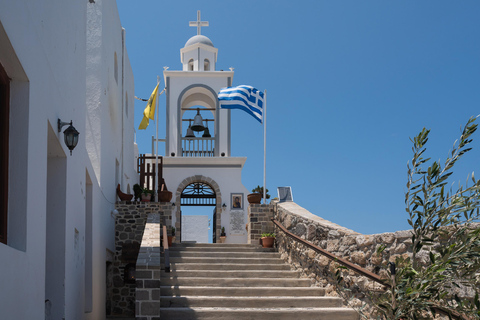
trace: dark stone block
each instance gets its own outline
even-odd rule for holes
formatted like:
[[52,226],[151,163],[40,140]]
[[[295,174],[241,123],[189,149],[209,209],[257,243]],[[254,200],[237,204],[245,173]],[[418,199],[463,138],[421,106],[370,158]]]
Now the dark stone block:
[[158,316],[160,312],[160,303],[158,302],[142,302],[141,305],[141,314],[144,315],[149,316],[149,315],[153,316],[157,315]]
[[150,300],[150,298],[149,291],[145,290],[137,290],[136,293],[136,299],[139,300]]
[[144,280],[144,288],[160,288],[160,280]]
[[137,279],[151,279],[152,277],[152,272],[150,271],[136,270],[136,271],[135,275]]

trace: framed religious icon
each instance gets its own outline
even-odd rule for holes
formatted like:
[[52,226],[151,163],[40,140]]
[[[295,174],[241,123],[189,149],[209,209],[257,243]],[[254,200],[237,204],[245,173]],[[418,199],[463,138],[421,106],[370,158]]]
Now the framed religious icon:
[[231,193],[231,209],[234,210],[239,210],[243,209],[243,193]]

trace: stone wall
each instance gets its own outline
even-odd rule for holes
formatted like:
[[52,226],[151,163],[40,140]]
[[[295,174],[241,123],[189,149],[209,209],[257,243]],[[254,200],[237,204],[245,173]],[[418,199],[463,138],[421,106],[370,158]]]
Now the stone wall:
[[266,204],[250,204],[248,208],[248,233],[247,238],[249,244],[259,244],[260,242],[261,234],[267,232],[269,233],[274,232],[274,226],[271,220],[273,217],[273,206]]
[[[411,255],[411,252],[407,251],[407,245],[411,243],[411,231],[406,231],[369,235],[363,235],[316,216],[293,202],[276,203],[272,203],[275,219],[282,223],[292,233],[334,254],[339,257],[344,258],[368,270],[386,278],[387,273],[384,268],[389,261],[394,261],[398,255]],[[305,246],[284,236],[282,232],[277,228],[276,244],[283,259],[292,265],[294,269],[299,270],[303,276],[312,279],[312,285],[325,287],[327,295],[340,295],[335,286],[336,282],[334,276],[337,269],[336,264],[324,256]],[[351,271],[346,271],[344,275],[346,282],[350,284],[354,296],[347,302],[351,307],[358,308],[368,301],[365,292],[374,292],[381,289],[380,285]],[[380,255],[376,253],[379,246],[385,246],[384,253]],[[368,313],[373,309],[367,305],[364,310]]]
[[146,224],[141,246],[137,261],[136,268],[136,320],[151,320],[160,319],[160,254],[161,250],[160,245],[160,236],[161,232],[160,215],[156,213],[148,215],[148,220]]
[[118,212],[115,223],[115,249],[112,270],[112,282],[110,287],[107,287],[108,292],[106,296],[111,297],[111,301],[107,302],[110,307],[106,314],[117,316],[121,315],[126,316],[135,316],[135,304],[136,284],[135,279],[126,279],[125,268],[136,264],[138,254],[144,233],[146,223],[150,216],[154,217],[158,216],[158,220],[162,225],[171,226],[172,207],[170,203],[138,202],[123,201],[116,204],[116,209]]

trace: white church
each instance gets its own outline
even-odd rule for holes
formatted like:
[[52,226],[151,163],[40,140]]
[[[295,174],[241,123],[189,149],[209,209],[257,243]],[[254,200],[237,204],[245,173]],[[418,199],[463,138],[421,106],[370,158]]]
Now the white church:
[[208,26],[208,22],[201,21],[199,11],[197,21],[190,22],[190,26],[197,26],[197,34],[190,38],[180,52],[182,70],[175,71],[165,70],[164,75],[166,90],[166,130],[164,166],[164,176],[168,189],[173,192],[173,201],[176,205],[176,213],[173,221],[181,239],[182,206],[210,206],[214,209],[213,234],[213,243],[220,237],[222,226],[227,236],[225,243],[247,243],[247,235],[245,227],[247,220],[247,190],[241,182],[241,172],[247,157],[231,157],[231,109],[220,109],[217,93],[223,88],[232,86],[234,71],[216,71],[216,65],[218,50],[209,38],[201,34],[201,26]]
[[[134,154],[138,153],[134,140],[134,87],[133,74],[125,44],[128,33],[122,28],[115,1],[99,0],[70,1],[56,0],[0,0],[0,273],[2,277],[0,288],[0,319],[106,319],[106,265],[112,262],[115,249],[115,205],[117,184],[125,193],[133,193],[133,185],[139,182]],[[246,243],[247,189],[241,184],[241,174],[246,157],[231,157],[230,110],[220,109],[217,94],[221,88],[232,85],[234,71],[216,71],[217,51],[211,40],[201,34],[200,27],[205,24],[197,19],[198,34],[189,39],[181,50],[182,70],[165,70],[166,98],[166,133],[164,163],[164,177],[169,190],[173,192],[172,206],[176,208],[172,221],[178,230],[177,241],[182,239],[182,206],[210,206],[215,215],[213,225],[216,242],[224,226],[228,243]]]

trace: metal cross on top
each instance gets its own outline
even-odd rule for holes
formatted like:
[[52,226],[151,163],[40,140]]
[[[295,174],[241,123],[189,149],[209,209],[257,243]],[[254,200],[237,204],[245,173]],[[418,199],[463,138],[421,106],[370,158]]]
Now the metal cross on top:
[[207,21],[201,21],[201,14],[199,9],[197,12],[197,21],[190,21],[189,24],[190,27],[197,27],[197,35],[200,35],[201,33],[201,27],[207,27],[209,26],[209,22]]

